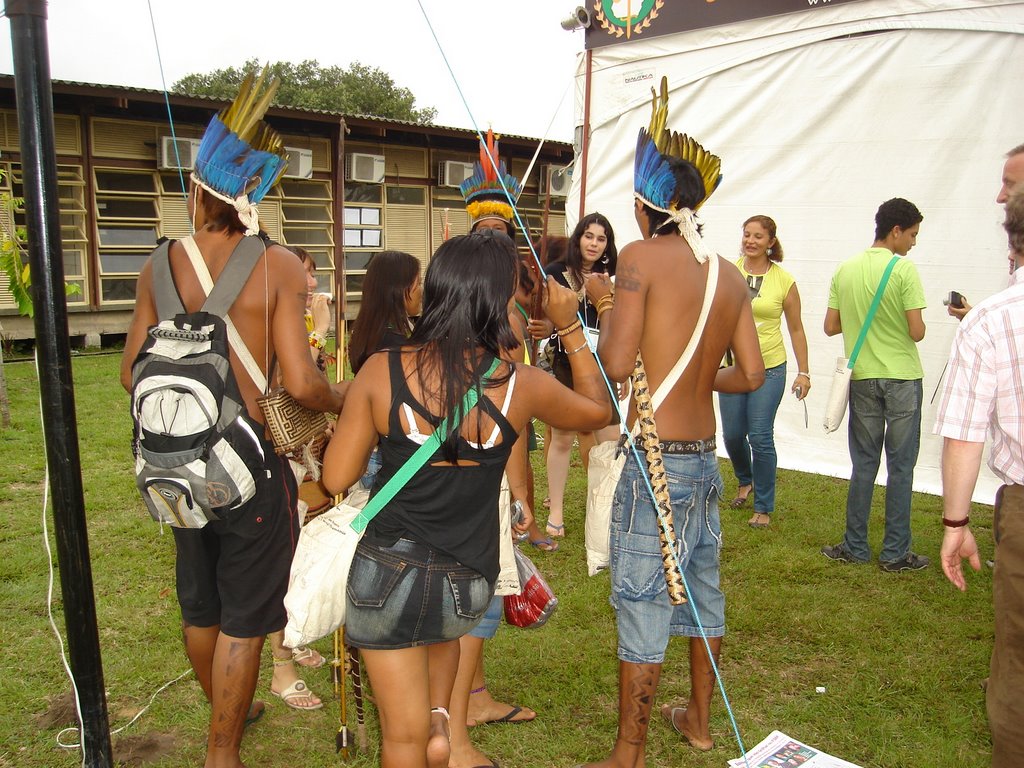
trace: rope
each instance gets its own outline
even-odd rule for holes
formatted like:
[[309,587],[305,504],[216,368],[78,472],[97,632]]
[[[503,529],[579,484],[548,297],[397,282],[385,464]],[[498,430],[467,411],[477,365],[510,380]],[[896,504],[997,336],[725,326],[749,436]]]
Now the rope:
[[151,0],[147,0],[156,53],[160,72],[162,86],[172,141],[175,153],[175,158],[183,197],[187,202],[187,188],[184,182],[184,177],[175,129],[164,71],[153,10]]

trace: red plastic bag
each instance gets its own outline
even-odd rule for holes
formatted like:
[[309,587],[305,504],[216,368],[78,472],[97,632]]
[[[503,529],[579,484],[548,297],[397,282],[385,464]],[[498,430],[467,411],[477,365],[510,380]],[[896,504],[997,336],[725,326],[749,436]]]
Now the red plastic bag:
[[536,628],[542,626],[551,616],[558,604],[557,598],[532,561],[516,546],[514,552],[522,591],[515,595],[505,595],[504,600],[504,611],[506,622],[511,625],[523,628]]

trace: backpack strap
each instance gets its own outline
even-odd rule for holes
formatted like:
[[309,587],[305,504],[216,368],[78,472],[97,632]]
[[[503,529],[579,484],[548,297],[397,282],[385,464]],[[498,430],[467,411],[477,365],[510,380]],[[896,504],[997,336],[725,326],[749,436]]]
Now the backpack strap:
[[[194,238],[190,236],[181,241],[186,250],[202,288],[208,297],[202,310],[220,316],[225,322],[230,344],[255,385],[262,392],[267,392],[267,379],[227,313],[247,280],[260,256],[267,248],[260,238],[253,236],[244,237],[236,247],[215,285]],[[223,311],[214,311],[225,304]]]
[[152,277],[151,286],[153,293],[157,317],[159,321],[171,319],[176,315],[184,312],[184,308],[175,286],[169,263],[169,249],[170,241],[164,241],[151,253]]

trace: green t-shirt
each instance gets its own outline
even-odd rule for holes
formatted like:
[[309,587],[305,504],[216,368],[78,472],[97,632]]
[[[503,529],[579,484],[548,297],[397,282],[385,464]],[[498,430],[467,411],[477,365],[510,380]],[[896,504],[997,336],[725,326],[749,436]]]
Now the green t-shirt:
[[[905,312],[926,307],[924,292],[916,266],[906,258],[898,258],[855,365],[852,378],[856,380],[881,378],[911,380],[924,378],[916,343],[910,338]],[[887,248],[873,247],[842,263],[831,280],[828,307],[839,311],[846,356],[850,356],[884,272],[893,255]]]
[[781,328],[784,301],[794,283],[793,277],[775,262],[769,262],[769,268],[764,275],[751,275],[744,270],[744,257],[740,257],[735,263],[746,281],[751,295],[753,315],[758,335],[759,344],[765,367],[772,368],[786,362],[787,358]]

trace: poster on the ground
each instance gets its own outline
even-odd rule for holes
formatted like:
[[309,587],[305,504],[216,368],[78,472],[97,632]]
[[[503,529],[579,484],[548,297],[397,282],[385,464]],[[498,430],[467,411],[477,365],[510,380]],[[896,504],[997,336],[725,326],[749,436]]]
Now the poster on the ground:
[[823,752],[796,740],[786,734],[776,730],[747,752],[745,760],[743,756],[728,761],[729,768],[788,768],[798,766],[805,768],[859,768],[859,766]]

